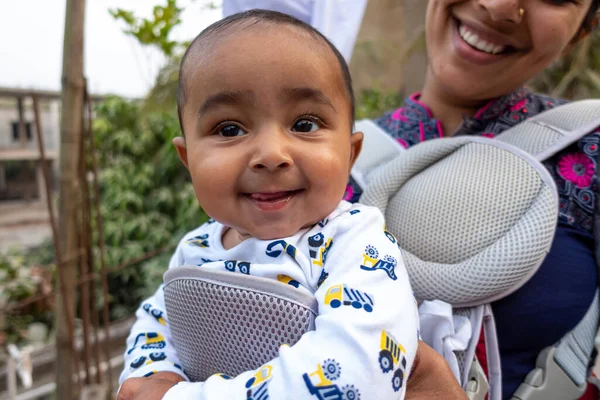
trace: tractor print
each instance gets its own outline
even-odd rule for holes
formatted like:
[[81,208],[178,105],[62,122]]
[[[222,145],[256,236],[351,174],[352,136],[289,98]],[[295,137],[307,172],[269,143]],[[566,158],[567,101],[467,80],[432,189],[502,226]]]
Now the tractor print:
[[209,244],[208,240],[209,236],[208,234],[204,234],[188,239],[185,243],[192,246],[195,246],[201,248],[208,248]]
[[347,385],[340,387],[332,382],[339,379],[341,375],[341,367],[335,360],[327,359],[321,364],[317,365],[317,370],[309,374],[307,373],[303,374],[303,378],[310,394],[314,396],[319,400],[356,400],[360,399],[360,392],[352,385]]
[[246,382],[245,386],[248,390],[247,391],[247,400],[269,400],[268,391],[268,382],[271,378],[272,367],[268,365],[262,367]]
[[156,308],[152,308],[152,304],[146,303],[142,306],[142,309],[154,317],[161,325],[165,325],[166,327],[166,322],[164,318],[163,317],[164,312]]
[[331,247],[332,243],[331,237],[326,240],[324,235],[322,233],[318,233],[308,238],[309,250],[309,255],[312,260],[312,264],[319,267],[323,267],[326,261],[327,255]]
[[327,290],[324,301],[326,305],[329,305],[333,308],[337,308],[342,305],[351,306],[356,309],[363,309],[367,312],[373,312],[374,301],[372,296],[364,292],[351,288],[344,284],[339,284],[331,287]]
[[283,240],[277,240],[272,242],[267,246],[266,253],[269,256],[275,258],[279,257],[284,251],[286,253],[290,256],[295,260],[297,249],[292,245]]
[[404,382],[406,366],[406,360],[405,356],[406,352],[403,346],[396,341],[389,333],[384,330],[381,337],[379,359],[379,364],[383,373],[387,374],[393,370],[396,365],[398,367],[393,374],[392,379],[392,387],[395,392],[399,391],[402,387]]
[[395,273],[395,268],[397,265],[397,260],[393,257],[389,255],[384,256],[383,259],[379,259],[379,252],[374,246],[368,245],[365,249],[363,256],[363,264],[361,265],[361,269],[369,271],[381,270],[385,271],[390,279],[394,280],[398,279]]
[[240,273],[248,275],[250,274],[250,263],[248,262],[232,260],[226,260],[228,261],[224,261],[224,265],[225,269],[231,272],[235,272],[236,268],[237,267]]
[[142,350],[153,349],[161,349],[165,348],[166,344],[165,340],[163,336],[155,332],[148,332],[146,333],[141,333],[137,336],[131,349],[127,350],[127,354],[131,354],[136,347],[137,347],[138,341],[146,339],[144,344],[141,347]]
[[277,280],[280,282],[290,285],[296,288],[298,288],[300,287],[300,283],[292,278],[286,275],[280,274],[277,275]]

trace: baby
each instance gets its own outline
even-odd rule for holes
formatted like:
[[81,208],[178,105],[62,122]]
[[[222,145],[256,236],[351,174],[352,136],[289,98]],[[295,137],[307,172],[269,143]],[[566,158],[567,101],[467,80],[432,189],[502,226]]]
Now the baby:
[[[384,218],[377,209],[342,201],[351,168],[361,149],[363,134],[353,133],[354,101],[349,71],[343,57],[328,40],[312,27],[287,15],[269,11],[255,10],[227,17],[207,28],[191,43],[181,63],[178,99],[179,118],[183,135],[173,141],[180,158],[190,172],[199,203],[212,220],[185,235],[173,255],[169,269],[185,265],[270,278],[291,284],[290,290],[304,290],[314,295],[319,305],[315,331],[305,334],[295,346],[282,346],[278,357],[267,363],[270,373],[262,386],[261,398],[282,399],[323,398],[309,377],[317,375],[320,384],[332,385],[328,399],[404,399],[407,379],[417,350],[418,320],[414,298],[395,237],[384,229]],[[137,320],[128,339],[120,399],[245,399],[253,394],[247,383],[257,371],[248,371],[228,380],[217,374],[203,382],[188,382],[172,343],[162,287],[136,311]],[[158,351],[137,338],[162,337],[165,346]]]

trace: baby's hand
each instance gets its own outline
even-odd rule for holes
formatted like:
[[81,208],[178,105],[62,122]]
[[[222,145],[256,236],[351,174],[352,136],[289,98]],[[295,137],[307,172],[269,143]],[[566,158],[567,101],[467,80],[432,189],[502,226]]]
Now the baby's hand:
[[158,400],[162,399],[166,392],[178,382],[186,380],[184,378],[177,374],[170,372],[158,372],[148,377],[134,378],[125,379],[119,391],[117,400]]

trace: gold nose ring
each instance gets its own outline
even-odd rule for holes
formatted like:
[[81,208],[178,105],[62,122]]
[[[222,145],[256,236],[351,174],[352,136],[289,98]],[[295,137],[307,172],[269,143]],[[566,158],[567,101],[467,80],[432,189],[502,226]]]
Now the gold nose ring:
[[525,9],[524,8],[520,8],[519,10],[519,14],[522,18],[523,17],[525,13]]

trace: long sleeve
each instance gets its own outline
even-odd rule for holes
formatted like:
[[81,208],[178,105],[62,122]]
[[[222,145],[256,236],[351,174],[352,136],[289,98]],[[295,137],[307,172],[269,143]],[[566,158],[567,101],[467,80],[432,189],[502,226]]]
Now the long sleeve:
[[[335,231],[327,226],[309,238],[326,244],[317,253],[315,259],[321,265],[315,266],[315,275],[323,268],[321,283],[315,293],[319,306],[319,314],[315,322],[315,330],[307,333],[293,347],[281,346],[278,357],[254,371],[247,371],[232,379],[219,375],[214,375],[202,383],[180,382],[165,395],[166,400],[243,398],[264,399],[297,399],[301,398],[336,399],[404,399],[406,383],[417,348],[418,323],[416,306],[399,250],[392,235],[383,230],[383,217],[372,208],[356,206],[337,220]],[[289,257],[283,252],[281,257]]]
[[[157,372],[174,372],[187,379],[180,366],[180,362],[172,342],[164,300],[163,285],[161,285],[153,296],[143,301],[141,305],[136,312],[136,320],[126,341],[126,350],[124,355],[125,367],[120,376],[120,385],[126,378],[148,376]],[[169,268],[181,265],[181,259],[180,244],[171,259]]]

